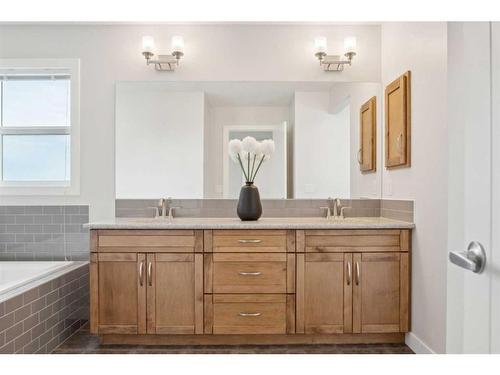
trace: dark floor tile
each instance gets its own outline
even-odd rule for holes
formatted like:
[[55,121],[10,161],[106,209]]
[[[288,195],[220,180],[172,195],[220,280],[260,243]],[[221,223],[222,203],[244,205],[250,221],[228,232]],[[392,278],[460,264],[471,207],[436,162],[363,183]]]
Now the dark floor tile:
[[341,345],[337,344],[326,345],[322,344],[306,345],[201,345],[195,346],[173,345],[146,346],[140,345],[100,345],[98,336],[90,335],[87,328],[83,328],[53,351],[57,354],[413,354],[410,348],[403,344],[362,344],[358,345],[350,344],[345,344]]

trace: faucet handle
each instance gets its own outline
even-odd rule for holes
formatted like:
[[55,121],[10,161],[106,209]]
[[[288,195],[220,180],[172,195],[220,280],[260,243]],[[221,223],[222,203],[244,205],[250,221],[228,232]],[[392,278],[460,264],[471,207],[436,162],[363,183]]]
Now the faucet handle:
[[346,209],[350,209],[353,207],[347,206],[342,206],[340,210],[340,216],[343,220],[345,217],[344,210]]
[[154,218],[157,218],[161,216],[160,213],[161,207],[157,207],[157,206],[155,207],[146,207],[149,209],[153,209],[154,211]]
[[323,206],[319,208],[321,209],[325,209],[327,213],[326,216],[326,217],[328,220],[331,216],[331,208],[328,206]]

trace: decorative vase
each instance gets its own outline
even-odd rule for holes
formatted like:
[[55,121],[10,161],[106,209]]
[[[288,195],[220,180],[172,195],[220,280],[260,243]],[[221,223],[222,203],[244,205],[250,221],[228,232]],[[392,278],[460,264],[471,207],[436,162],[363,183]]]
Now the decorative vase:
[[254,221],[259,219],[262,214],[262,207],[259,192],[257,187],[253,183],[247,181],[245,185],[241,189],[237,209],[237,213],[239,217],[242,221]]

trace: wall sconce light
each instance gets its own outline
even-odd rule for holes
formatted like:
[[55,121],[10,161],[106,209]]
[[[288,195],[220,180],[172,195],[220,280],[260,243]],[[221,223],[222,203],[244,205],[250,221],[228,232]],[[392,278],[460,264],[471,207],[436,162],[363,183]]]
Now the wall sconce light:
[[184,54],[184,42],[182,36],[173,36],[171,42],[171,46],[172,50],[171,55],[158,55],[156,59],[153,59],[154,55],[155,45],[153,37],[149,36],[143,36],[142,41],[142,53],[146,60],[146,65],[154,64],[155,70],[160,71],[173,71],[179,64],[179,60]]
[[344,57],[337,55],[328,55],[326,51],[327,49],[327,41],[326,37],[317,37],[315,40],[315,48],[316,52],[315,55],[318,59],[324,71],[343,71],[346,64],[350,66],[353,58],[356,54],[356,37],[346,37],[344,40]]

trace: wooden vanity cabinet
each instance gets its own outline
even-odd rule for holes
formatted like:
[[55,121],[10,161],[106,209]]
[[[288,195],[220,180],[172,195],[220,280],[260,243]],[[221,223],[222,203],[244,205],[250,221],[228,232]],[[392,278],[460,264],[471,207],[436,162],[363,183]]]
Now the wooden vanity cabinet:
[[314,230],[312,231],[298,231],[297,241],[300,246],[297,250],[305,253],[297,253],[297,333],[400,333],[409,331],[409,242],[410,238],[409,230],[378,230],[348,231],[330,230],[324,231]]
[[91,299],[90,324],[92,333],[101,335],[109,343],[263,343],[349,343],[403,342],[405,332],[409,332],[410,288],[410,229],[329,229],[318,230],[92,230],[90,274]]
[[162,231],[105,230],[92,232],[91,239],[92,252],[91,259],[91,332],[98,334],[196,334],[203,333],[203,265],[202,244],[199,240],[203,235],[201,231]]

